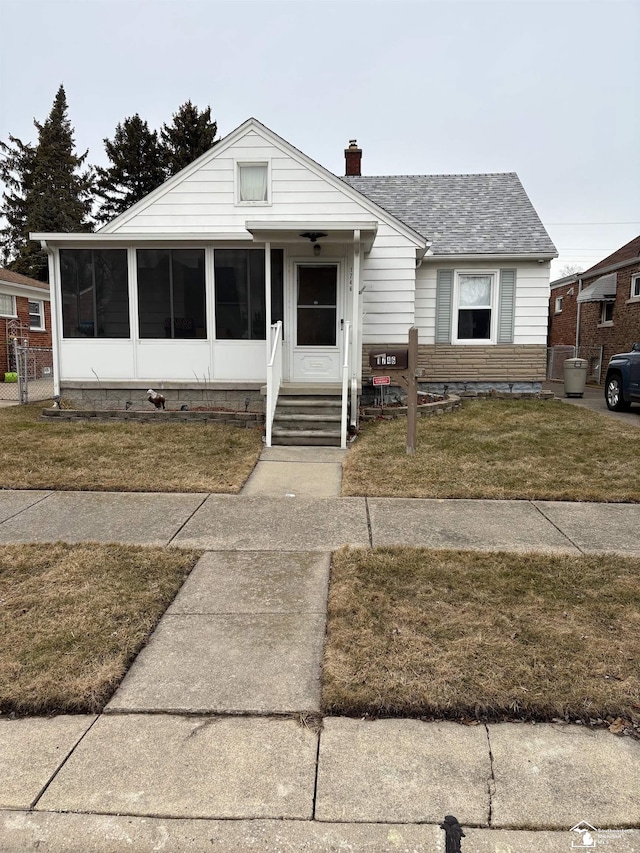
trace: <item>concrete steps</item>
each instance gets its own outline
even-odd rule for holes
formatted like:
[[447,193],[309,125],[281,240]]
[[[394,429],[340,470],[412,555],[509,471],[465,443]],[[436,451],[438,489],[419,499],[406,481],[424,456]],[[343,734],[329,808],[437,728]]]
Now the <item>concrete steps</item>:
[[341,396],[333,394],[326,394],[322,396],[303,394],[285,394],[279,396],[272,429],[272,444],[277,445],[304,445],[339,446],[341,429]]

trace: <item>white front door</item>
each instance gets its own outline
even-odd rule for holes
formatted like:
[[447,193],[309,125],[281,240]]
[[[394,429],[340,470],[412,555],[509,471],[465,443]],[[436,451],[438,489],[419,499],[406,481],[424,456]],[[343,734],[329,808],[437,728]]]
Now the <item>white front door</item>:
[[336,263],[298,263],[294,265],[295,275],[295,301],[293,307],[291,346],[292,381],[303,382],[337,382],[340,377],[341,360],[340,356],[342,316],[342,298],[340,282],[340,265]]

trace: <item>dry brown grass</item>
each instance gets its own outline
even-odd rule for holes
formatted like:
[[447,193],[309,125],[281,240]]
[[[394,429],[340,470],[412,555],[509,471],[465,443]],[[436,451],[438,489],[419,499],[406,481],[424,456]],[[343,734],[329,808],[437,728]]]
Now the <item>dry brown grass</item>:
[[323,708],[326,713],[500,719],[504,716],[538,720],[559,718],[585,720],[619,716],[640,721],[640,560],[615,556],[559,556],[445,551],[405,548],[362,550],[346,548],[334,555],[323,676]]
[[0,409],[0,433],[6,438],[0,444],[0,488],[117,491],[206,492],[237,493],[253,470],[262,447],[260,430],[236,428],[224,425],[60,422],[39,420],[42,404]]
[[343,496],[522,499],[632,502],[640,501],[640,430],[593,412],[556,401],[514,401],[486,400],[467,403],[455,413],[418,420],[417,451],[413,457],[405,454],[406,421],[378,422],[366,426],[349,452],[343,467]]
[[69,545],[58,543],[50,545],[0,545],[0,711],[27,714],[66,712],[94,713],[100,711],[120,682],[133,659],[173,598],[198,558],[200,552],[167,548],[126,547],[118,545]]

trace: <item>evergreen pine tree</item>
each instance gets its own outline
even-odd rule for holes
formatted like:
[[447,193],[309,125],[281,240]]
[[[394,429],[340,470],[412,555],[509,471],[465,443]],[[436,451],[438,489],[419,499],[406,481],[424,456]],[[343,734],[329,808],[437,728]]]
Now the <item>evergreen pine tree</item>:
[[50,114],[43,124],[33,120],[38,132],[38,146],[27,145],[15,137],[9,135],[9,143],[0,142],[0,149],[4,157],[0,162],[0,177],[6,186],[0,211],[7,221],[3,231],[3,259],[13,270],[45,282],[48,277],[48,266],[46,254],[37,244],[28,239],[29,232],[63,232],[92,230],[90,225],[92,177],[90,170],[79,171],[87,156],[87,152],[80,156],[75,153],[74,132],[67,115],[68,110],[65,91],[62,84],[55,97]]
[[217,123],[211,119],[211,107],[209,106],[201,112],[190,100],[179,107],[178,111],[173,114],[171,125],[163,124],[160,135],[167,172],[170,177],[192,162],[212,147],[216,143]]
[[111,163],[109,167],[95,167],[98,177],[96,193],[102,200],[97,216],[98,220],[104,223],[119,215],[160,185],[167,177],[163,161],[162,151],[156,131],[150,131],[147,122],[142,120],[138,113],[117,125],[113,140],[106,138],[104,142],[107,155]]

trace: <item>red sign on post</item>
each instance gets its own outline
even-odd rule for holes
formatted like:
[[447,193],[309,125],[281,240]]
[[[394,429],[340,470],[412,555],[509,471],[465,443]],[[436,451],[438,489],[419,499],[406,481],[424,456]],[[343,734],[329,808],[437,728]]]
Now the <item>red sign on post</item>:
[[390,385],[391,381],[391,376],[374,376],[372,379],[372,385],[377,386]]

